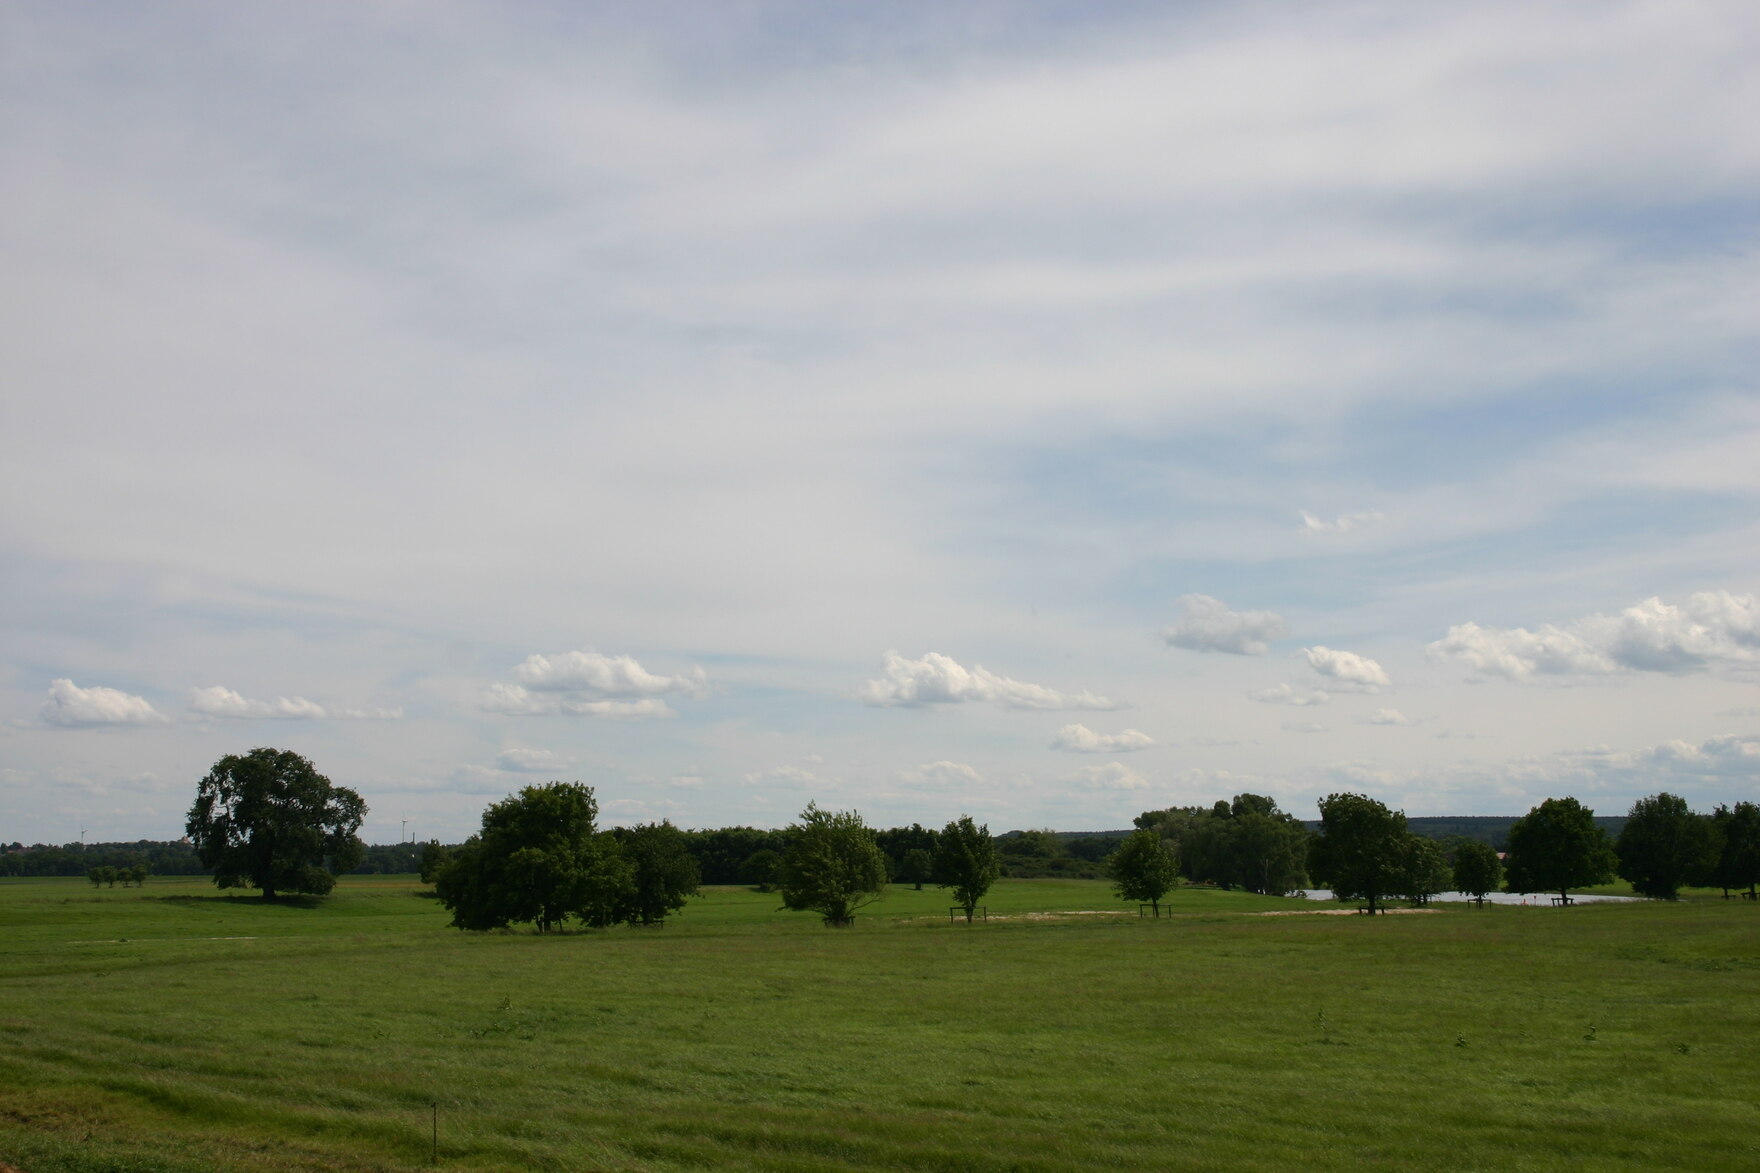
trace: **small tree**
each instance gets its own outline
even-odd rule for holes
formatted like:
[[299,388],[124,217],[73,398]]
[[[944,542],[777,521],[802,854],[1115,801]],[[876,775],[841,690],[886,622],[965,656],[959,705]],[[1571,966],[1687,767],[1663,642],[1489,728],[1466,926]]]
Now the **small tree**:
[[220,759],[198,786],[198,795],[188,815],[186,829],[204,866],[214,871],[217,887],[258,887],[267,901],[286,891],[324,895],[334,887],[334,875],[353,869],[363,857],[364,847],[357,834],[367,809],[357,792],[334,785],[299,754],[265,747]]
[[422,883],[432,885],[436,882],[441,871],[450,859],[451,853],[449,849],[434,839],[423,844],[419,862],[419,878]]
[[850,926],[856,910],[882,897],[887,879],[885,858],[872,831],[855,811],[829,812],[810,802],[797,823],[790,828],[790,841],[777,870],[777,884],[787,909],[819,912],[828,927]]
[[962,815],[959,819],[948,823],[939,837],[932,867],[934,880],[939,887],[952,890],[954,900],[964,911],[968,923],[973,922],[976,906],[1000,875],[1001,863],[994,840],[985,825],[976,825],[970,816]]
[[1665,792],[1636,801],[1617,840],[1618,875],[1630,882],[1636,893],[1655,898],[1677,900],[1680,886],[1709,870],[1717,854],[1709,821],[1691,812],[1683,798]]
[[1448,890],[1452,880],[1452,872],[1445,852],[1440,844],[1430,838],[1408,833],[1402,851],[1399,893],[1415,907],[1428,904],[1431,897]]
[[1178,860],[1174,852],[1155,830],[1141,829],[1133,832],[1107,860],[1117,895],[1123,900],[1151,904],[1154,914],[1158,918],[1161,899],[1178,884]]
[[906,852],[901,862],[897,879],[912,884],[917,892],[922,890],[924,882],[931,878],[932,870],[932,856],[928,851],[921,848],[912,848]]
[[1399,890],[1405,864],[1407,829],[1404,813],[1391,811],[1383,803],[1358,793],[1335,793],[1320,801],[1321,829],[1310,850],[1309,870],[1317,880],[1328,885],[1339,899],[1364,899],[1372,915],[1378,908],[1378,902]]
[[624,858],[632,867],[632,882],[623,919],[632,924],[652,925],[662,923],[668,915],[683,908],[688,899],[698,892],[699,866],[687,847],[683,834],[669,820],[656,824],[645,824],[617,832],[616,836]]
[[1472,897],[1482,906],[1486,894],[1497,890],[1502,881],[1503,867],[1495,850],[1487,843],[1469,840],[1457,843],[1454,850],[1453,881],[1455,890]]
[[777,870],[782,857],[780,853],[772,849],[764,848],[752,853],[740,866],[739,876],[740,882],[753,886],[758,892],[769,892],[773,890]]
[[1593,810],[1583,807],[1575,798],[1547,799],[1510,826],[1505,864],[1507,890],[1524,893],[1557,891],[1562,899],[1568,899],[1568,889],[1605,883],[1613,877],[1617,863],[1614,849],[1603,830],[1594,823]]

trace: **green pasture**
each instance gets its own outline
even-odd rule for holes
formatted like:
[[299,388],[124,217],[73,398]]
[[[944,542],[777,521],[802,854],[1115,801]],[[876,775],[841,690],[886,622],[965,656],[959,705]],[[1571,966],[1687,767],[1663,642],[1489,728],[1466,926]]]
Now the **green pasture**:
[[329,900],[271,905],[194,880],[151,879],[144,889],[95,889],[78,880],[0,880],[0,1159],[30,1173],[430,1169],[437,1111],[440,1168],[459,1170],[1027,1170],[1156,1169],[1745,1170],[1760,1167],[1760,910],[1748,901],[1478,909],[1460,905],[1389,917],[1302,915],[1328,905],[1198,889],[1175,893],[1170,917],[1142,919],[1098,881],[1002,881],[990,896],[988,924],[950,924],[945,893],[896,887],[849,930],[825,930],[812,915],[778,912],[776,896],[712,888],[663,929],[461,935],[412,878],[346,878]]

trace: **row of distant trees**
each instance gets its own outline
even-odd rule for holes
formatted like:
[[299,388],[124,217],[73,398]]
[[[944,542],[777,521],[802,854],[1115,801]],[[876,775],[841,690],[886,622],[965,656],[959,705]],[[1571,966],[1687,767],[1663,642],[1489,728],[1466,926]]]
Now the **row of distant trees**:
[[1719,806],[1709,815],[1692,812],[1683,798],[1664,792],[1635,802],[1616,841],[1595,822],[1593,812],[1571,797],[1545,800],[1509,827],[1507,852],[1502,860],[1486,844],[1460,840],[1450,850],[1408,832],[1404,815],[1363,794],[1332,794],[1320,802],[1321,826],[1308,855],[1311,876],[1343,899],[1363,899],[1371,910],[1391,896],[1419,902],[1450,889],[1481,897],[1499,888],[1518,893],[1557,892],[1563,902],[1571,889],[1600,885],[1620,876],[1640,895],[1674,901],[1683,886],[1721,887],[1726,897],[1743,888],[1753,898],[1760,883],[1760,809],[1751,801]]
[[145,865],[138,864],[130,867],[119,867],[107,865],[91,868],[88,873],[88,878],[94,887],[104,886],[115,887],[119,882],[125,887],[143,885],[150,872]]

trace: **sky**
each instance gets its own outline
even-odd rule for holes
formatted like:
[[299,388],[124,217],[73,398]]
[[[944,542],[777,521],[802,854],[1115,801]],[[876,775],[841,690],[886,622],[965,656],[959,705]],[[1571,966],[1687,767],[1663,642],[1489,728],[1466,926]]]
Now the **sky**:
[[1760,796],[1760,16],[1753,3],[762,3],[18,3],[0,18],[0,843],[175,838],[211,764],[259,745],[295,750],[368,801],[367,841],[466,837],[489,802],[552,778],[592,785],[605,823],[786,826],[809,801],[888,826],[973,816],[993,828],[1117,829],[1141,811],[1263,792],[1306,819],[1324,794],[1355,790],[1416,815],[1513,814],[1567,793],[1607,815],[1665,789],[1701,808]]

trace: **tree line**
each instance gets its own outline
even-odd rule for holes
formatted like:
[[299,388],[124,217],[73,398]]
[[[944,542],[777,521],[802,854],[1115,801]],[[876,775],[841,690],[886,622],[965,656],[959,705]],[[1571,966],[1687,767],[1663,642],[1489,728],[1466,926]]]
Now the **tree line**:
[[[1103,864],[1121,898],[1140,901],[1159,915],[1161,898],[1182,879],[1282,896],[1315,881],[1375,911],[1393,896],[1421,903],[1450,888],[1482,898],[1491,891],[1552,892],[1568,903],[1570,890],[1622,877],[1641,895],[1675,900],[1682,886],[1709,886],[1760,897],[1760,808],[1750,801],[1695,814],[1681,797],[1662,792],[1636,801],[1615,838],[1574,798],[1548,799],[1509,826],[1503,857],[1482,839],[1457,838],[1445,843],[1412,833],[1405,815],[1366,795],[1339,792],[1320,800],[1318,830],[1310,831],[1271,797],[1246,793],[1210,805],[1144,811],[1129,835],[1072,836],[1037,830],[996,836],[964,815],[938,831],[918,824],[881,831],[868,828],[857,812],[830,812],[809,803],[796,823],[778,832],[739,827],[687,833],[667,822],[599,830],[593,790],[577,783],[554,782],[527,788],[485,809],[480,831],[458,847],[406,843],[382,852],[384,865],[420,869],[460,928],[481,930],[530,923],[542,933],[574,921],[590,926],[661,924],[706,882],[737,882],[780,893],[784,908],[818,912],[828,925],[845,925],[892,880],[948,888],[969,921],[992,882],[1023,861],[1070,859]],[[220,887],[257,887],[268,900],[282,893],[327,894],[337,874],[362,866],[370,853],[357,834],[367,807],[356,792],[333,784],[297,753],[261,748],[220,759],[200,783],[186,822],[187,849]],[[79,853],[93,884],[145,881],[144,841],[116,864]],[[15,843],[0,855],[15,876],[29,854]]]

